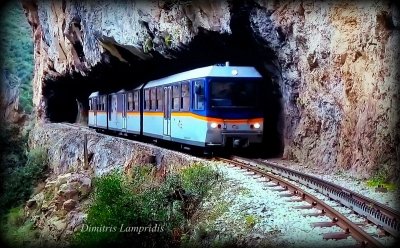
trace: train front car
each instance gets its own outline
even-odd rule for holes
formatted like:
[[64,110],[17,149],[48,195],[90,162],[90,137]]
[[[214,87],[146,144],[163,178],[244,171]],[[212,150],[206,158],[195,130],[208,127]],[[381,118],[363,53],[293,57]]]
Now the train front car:
[[254,67],[234,66],[221,66],[215,65],[195,69],[173,75],[147,83],[143,88],[143,135],[197,147],[206,147],[210,148],[223,147],[245,147],[262,142],[263,118],[262,112],[259,107],[262,78]]
[[[226,66],[214,66],[210,76],[205,79],[205,97],[206,101],[204,114],[206,115],[208,124],[205,145],[209,147],[230,147],[237,148],[247,147],[256,144],[262,143],[263,121],[263,114],[260,105],[262,88],[261,90],[262,77],[254,67]],[[195,90],[200,86],[195,86]]]

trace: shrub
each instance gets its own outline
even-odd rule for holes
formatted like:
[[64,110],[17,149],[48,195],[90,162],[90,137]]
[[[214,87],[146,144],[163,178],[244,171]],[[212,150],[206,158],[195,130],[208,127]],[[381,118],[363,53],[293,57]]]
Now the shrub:
[[[153,166],[138,166],[133,168],[132,177],[128,177],[120,172],[113,172],[94,181],[95,191],[91,197],[92,202],[89,208],[87,218],[80,231],[76,232],[71,241],[73,247],[99,247],[114,245],[129,245],[134,244],[139,247],[169,247],[178,245],[186,223],[183,207],[186,203],[173,198],[170,194],[183,187],[184,191],[198,196],[204,195],[214,181],[208,179],[212,178],[212,170],[201,164],[182,170],[181,174],[168,175],[165,181],[160,181],[153,177]],[[126,227],[143,227],[157,229],[157,232],[143,231],[139,233],[137,229],[130,232],[123,232]],[[97,227],[104,227],[101,231],[89,232],[88,226],[93,230]]]
[[1,232],[2,238],[6,243],[8,245],[14,247],[22,247],[27,245],[25,244],[31,244],[28,246],[32,247],[37,244],[33,243],[39,235],[38,231],[33,229],[33,222],[25,219],[24,215],[24,211],[22,206],[18,206],[20,207],[12,208],[1,222]]
[[[93,247],[115,245],[127,245],[134,240],[136,245],[141,246],[164,246],[164,243],[170,242],[165,232],[122,232],[127,227],[152,227],[167,223],[167,213],[164,208],[166,204],[166,200],[162,192],[150,188],[146,188],[138,192],[136,187],[140,187],[143,183],[142,177],[137,175],[134,177],[132,182],[128,182],[127,178],[123,177],[122,172],[114,172],[110,174],[102,177],[95,181],[95,192],[93,196],[93,204],[89,207],[88,216],[85,225],[88,227],[111,227],[99,232],[87,232],[83,227],[73,238],[71,245],[81,247]],[[149,169],[144,167],[137,171],[145,177],[145,173]]]
[[188,190],[195,193],[200,196],[204,197],[206,192],[208,192],[212,186],[212,183],[217,179],[218,175],[217,173],[208,167],[200,163],[191,166],[182,170],[183,187]]
[[32,193],[34,187],[38,182],[43,177],[47,167],[47,155],[44,149],[40,148],[31,150],[28,154],[25,165],[17,166],[13,168],[9,168],[4,172],[2,176],[3,180],[3,193],[0,197],[0,209],[3,211],[10,208],[18,205],[22,203],[27,200]]

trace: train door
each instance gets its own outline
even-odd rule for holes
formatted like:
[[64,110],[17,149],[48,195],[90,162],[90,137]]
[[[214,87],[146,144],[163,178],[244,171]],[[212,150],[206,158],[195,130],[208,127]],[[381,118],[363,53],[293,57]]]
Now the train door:
[[126,131],[127,121],[127,103],[126,94],[122,94],[122,130],[125,131]]
[[114,129],[118,128],[117,123],[118,119],[117,118],[117,95],[115,94],[111,94],[110,97],[111,105],[110,103],[109,122],[110,128]]
[[112,119],[115,121],[117,121],[117,104],[118,106],[117,101],[117,95],[113,95],[112,98]]
[[164,105],[164,111],[163,128],[163,132],[164,136],[170,136],[171,134],[171,86],[166,86],[168,87],[164,87],[164,99],[163,97]]
[[94,106],[93,111],[94,115],[93,119],[94,125],[95,126],[97,127],[97,117],[98,99],[97,97],[94,97],[93,100],[94,101],[93,106]]

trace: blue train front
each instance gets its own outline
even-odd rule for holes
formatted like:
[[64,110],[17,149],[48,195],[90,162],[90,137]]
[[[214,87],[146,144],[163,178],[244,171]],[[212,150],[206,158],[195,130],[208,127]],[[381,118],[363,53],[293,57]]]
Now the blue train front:
[[263,116],[260,107],[260,100],[262,77],[254,67],[234,66],[223,66],[215,65],[187,71],[149,82],[129,91],[122,90],[113,94],[105,95],[94,92],[89,98],[89,127],[97,129],[118,132],[122,134],[136,134],[198,147],[245,147],[262,142]]

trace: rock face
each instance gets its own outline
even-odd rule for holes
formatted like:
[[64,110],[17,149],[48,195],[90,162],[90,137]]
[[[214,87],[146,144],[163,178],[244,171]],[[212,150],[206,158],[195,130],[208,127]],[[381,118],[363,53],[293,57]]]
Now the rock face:
[[[340,168],[349,169],[359,173],[360,177],[370,177],[377,169],[398,179],[399,171],[394,165],[400,161],[399,84],[400,77],[399,68],[400,50],[398,46],[400,25],[398,7],[388,2],[328,2],[302,1],[291,2],[255,0],[246,3],[252,35],[261,39],[262,45],[273,51],[276,57],[273,80],[280,85],[283,109],[283,119],[284,157],[328,170]],[[224,1],[194,1],[127,1],[115,3],[108,1],[25,1],[24,7],[33,30],[35,45],[34,103],[40,118],[45,118],[46,102],[42,90],[45,79],[76,72],[84,75],[100,62],[105,51],[124,62],[120,47],[126,49],[139,59],[151,59],[150,49],[168,58],[171,50],[189,44],[201,29],[231,35],[231,18],[242,8],[233,8],[239,3]]]
[[399,67],[399,19],[398,10],[383,2],[377,4],[373,2],[357,3],[344,2],[336,3],[320,3],[308,2],[273,4],[268,1],[258,1],[262,7],[254,11],[252,21],[254,29],[276,52],[282,72],[281,85],[285,110],[285,156],[291,158],[328,169],[335,165],[359,172],[361,176],[366,176],[378,167],[391,172],[394,178],[399,174],[392,169],[399,159],[399,82],[400,76]]
[[25,205],[25,214],[31,218],[34,222],[35,226],[41,230],[40,234],[42,242],[51,244],[57,240],[65,241],[65,238],[72,234],[83,222],[86,217],[83,206],[87,202],[89,193],[91,189],[91,181],[92,175],[89,170],[82,170],[78,172],[60,174],[59,176],[53,175],[46,179],[45,185],[42,190],[33,196]]
[[[134,166],[145,164],[151,164],[155,166],[160,176],[165,176],[169,171],[173,171],[187,165],[200,160],[194,157],[181,153],[164,149],[153,145],[145,144],[131,140],[111,136],[97,133],[93,130],[82,127],[83,128],[72,127],[65,124],[39,124],[30,132],[29,143],[32,148],[41,147],[47,150],[49,162],[50,171],[52,175],[65,175],[58,177],[57,184],[62,184],[69,180],[71,175],[65,173],[79,172],[86,169],[96,176],[102,175],[116,169],[123,169],[126,173]],[[62,195],[69,199],[76,199],[75,191],[68,186],[61,187]],[[84,136],[87,135],[88,165],[84,165]],[[90,182],[82,181],[82,188],[79,189],[86,193],[86,185],[90,186]]]
[[21,124],[28,118],[19,108],[19,90],[20,80],[16,77],[9,74],[3,73],[1,74],[0,89],[0,122],[5,121],[9,123],[14,123]]

